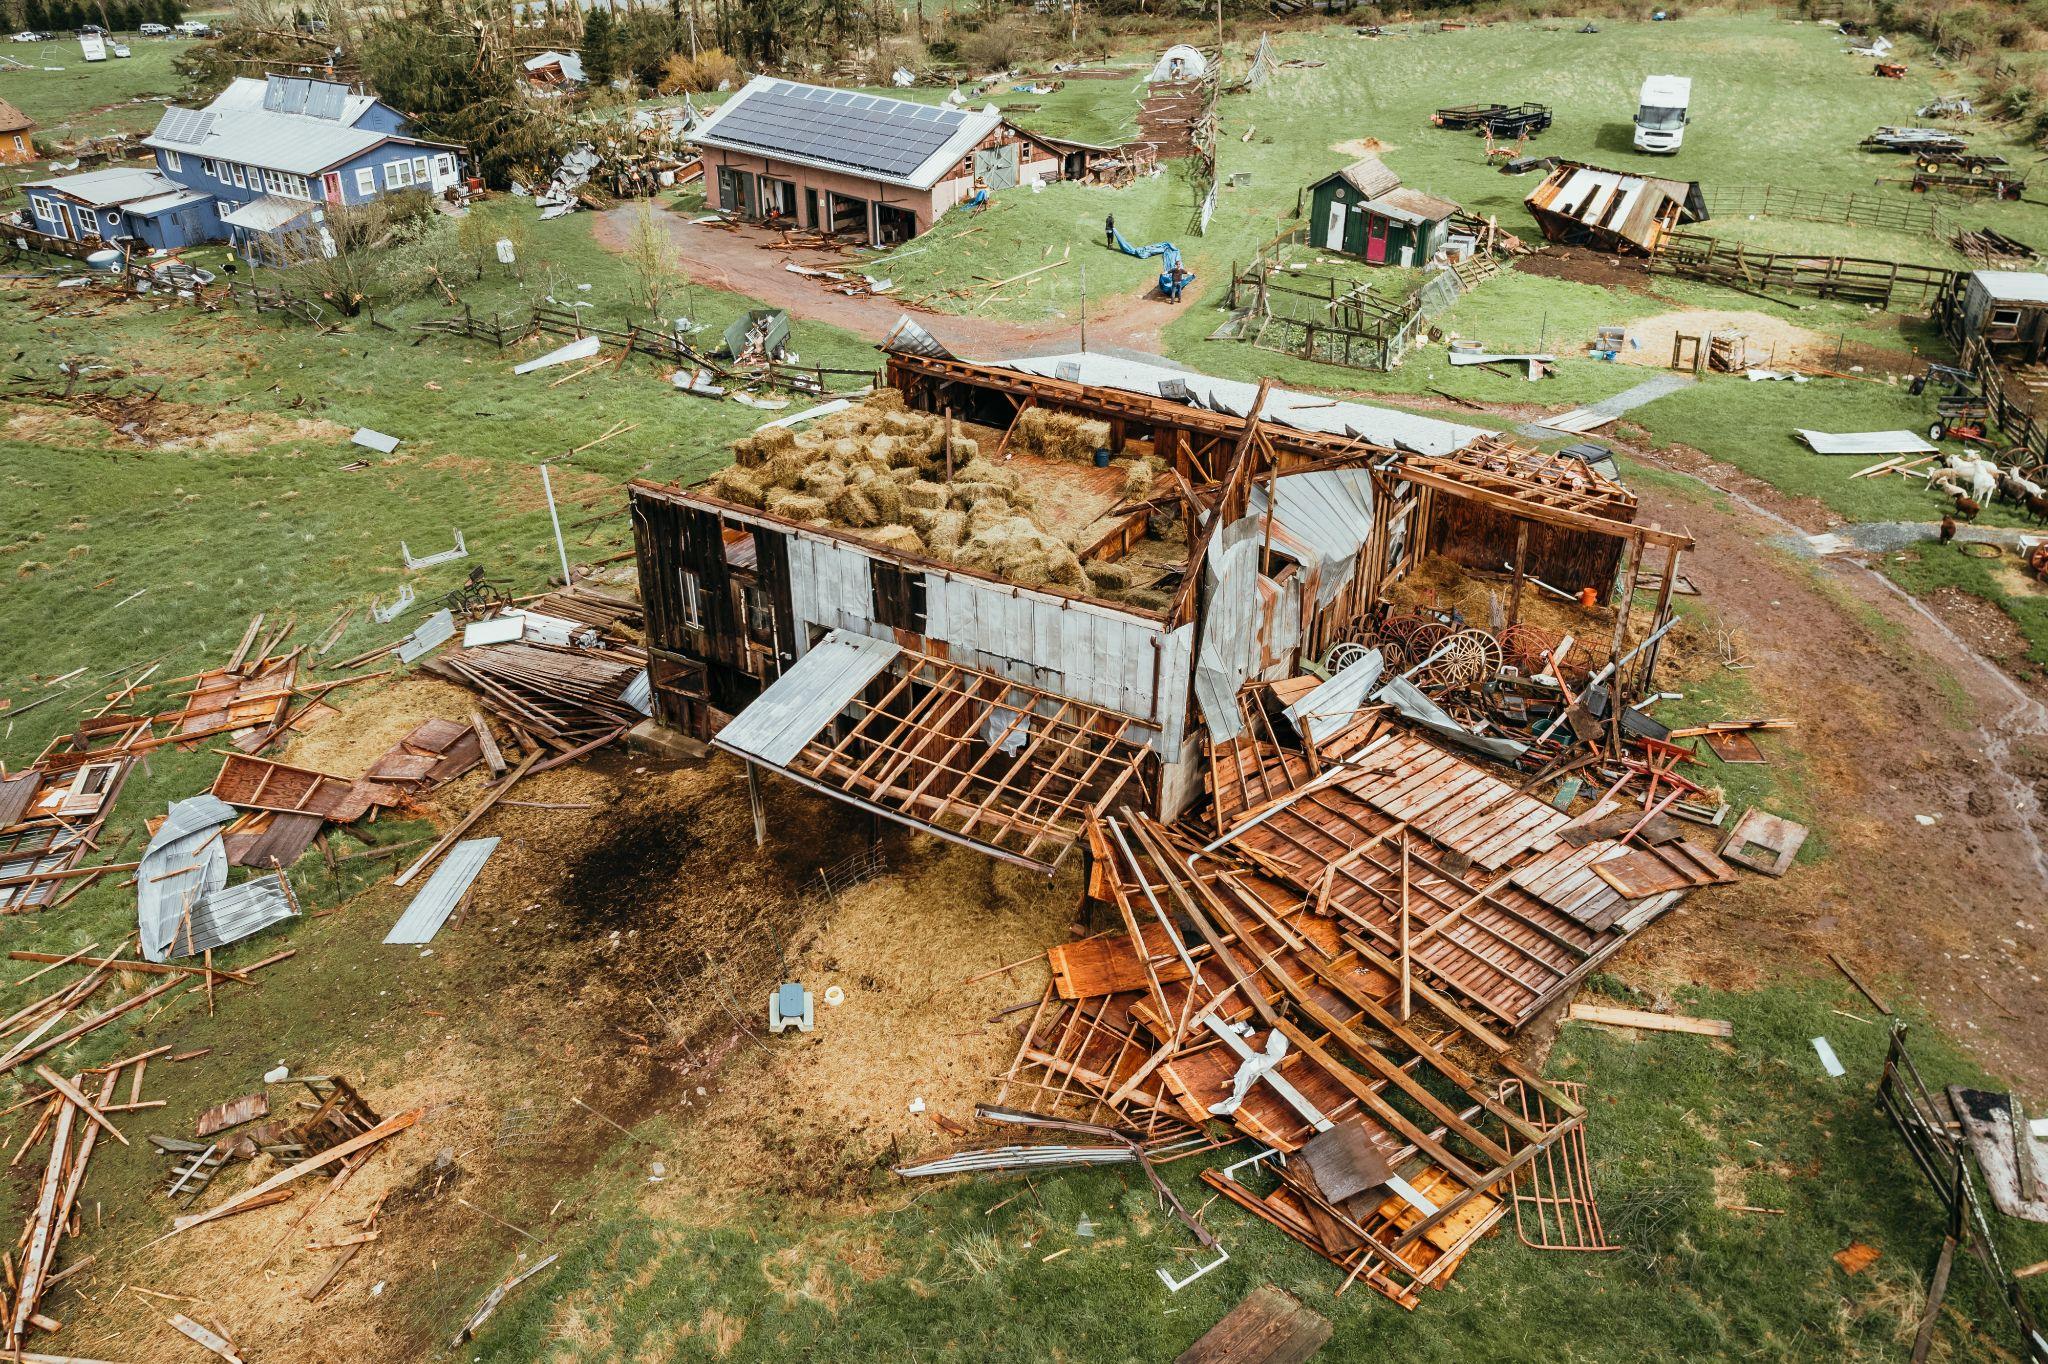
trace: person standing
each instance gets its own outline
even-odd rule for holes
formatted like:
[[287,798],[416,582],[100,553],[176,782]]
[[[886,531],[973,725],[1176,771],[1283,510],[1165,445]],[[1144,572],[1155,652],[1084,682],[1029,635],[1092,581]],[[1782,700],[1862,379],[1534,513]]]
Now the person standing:
[[1115,249],[1116,243],[1116,232],[1113,214],[1106,215],[1104,228],[1105,236],[1105,246],[1110,249]]

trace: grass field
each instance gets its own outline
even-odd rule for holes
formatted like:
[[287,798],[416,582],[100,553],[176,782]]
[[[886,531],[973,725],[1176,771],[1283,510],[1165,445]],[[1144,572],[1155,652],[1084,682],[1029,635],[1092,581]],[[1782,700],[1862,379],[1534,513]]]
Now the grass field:
[[171,67],[177,55],[193,44],[185,39],[127,37],[132,57],[87,64],[76,38],[63,37],[40,43],[0,45],[0,55],[28,64],[30,70],[0,70],[0,99],[5,99],[36,121],[38,145],[46,148],[57,140],[154,126],[158,108],[142,108],[138,101],[154,105],[171,101],[183,84]]

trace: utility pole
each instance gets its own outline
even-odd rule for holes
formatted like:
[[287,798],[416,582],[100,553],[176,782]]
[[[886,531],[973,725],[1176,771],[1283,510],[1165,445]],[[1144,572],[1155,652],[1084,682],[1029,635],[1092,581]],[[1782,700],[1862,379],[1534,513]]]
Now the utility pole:
[[1084,262],[1080,270],[1080,348],[1084,353],[1087,349],[1087,315],[1086,270]]

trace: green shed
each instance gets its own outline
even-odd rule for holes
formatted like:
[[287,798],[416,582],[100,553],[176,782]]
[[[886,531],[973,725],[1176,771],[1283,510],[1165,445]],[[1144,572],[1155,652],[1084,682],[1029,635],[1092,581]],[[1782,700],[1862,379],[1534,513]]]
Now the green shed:
[[1401,186],[1399,179],[1376,157],[1367,156],[1311,186],[1307,237],[1313,247],[1355,256],[1374,264],[1421,265],[1444,247],[1449,235],[1449,219],[1458,211],[1455,203]]

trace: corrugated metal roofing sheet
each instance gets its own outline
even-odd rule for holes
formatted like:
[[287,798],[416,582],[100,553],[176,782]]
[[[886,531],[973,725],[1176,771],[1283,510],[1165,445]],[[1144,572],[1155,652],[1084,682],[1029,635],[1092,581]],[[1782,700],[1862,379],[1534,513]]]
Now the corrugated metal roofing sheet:
[[497,837],[459,841],[446,855],[427,882],[417,893],[383,941],[387,944],[423,944],[431,942],[467,892],[500,841]]
[[[1294,544],[1308,548],[1317,556],[1313,566],[1319,569],[1317,597],[1318,605],[1328,605],[1354,573],[1356,556],[1369,537],[1373,521],[1370,471],[1359,468],[1290,474],[1279,478],[1275,487],[1276,525]],[[1254,488],[1251,505],[1256,514],[1266,513],[1266,489]]]
[[191,912],[194,932],[205,898],[225,885],[228,874],[227,852],[217,830],[239,817],[237,809],[209,793],[172,803],[164,821],[142,855],[136,878],[138,925],[141,951],[147,960],[163,963],[171,953],[175,937],[180,955],[189,955],[184,943],[187,912]]
[[803,747],[900,654],[898,645],[835,629],[803,656],[714,738],[715,746],[778,767],[788,767]]
[[1283,712],[1299,731],[1305,728],[1313,742],[1321,744],[1340,733],[1367,701],[1384,670],[1384,658],[1377,649],[1372,649],[1300,698]]
[[259,232],[273,232],[305,216],[313,210],[315,204],[273,196],[265,196],[242,205],[222,216],[220,220],[228,225],[247,228]]
[[1817,453],[1824,455],[1876,455],[1937,453],[1937,448],[1913,432],[1901,430],[1849,433],[1832,433],[1803,429],[1795,429],[1797,435]]
[[188,931],[177,932],[172,955],[191,956],[237,942],[297,913],[280,873],[268,873],[209,893],[194,910]]
[[1980,270],[1972,273],[1972,279],[1983,287],[1988,297],[1998,302],[2048,302],[2048,273],[2019,271]]

